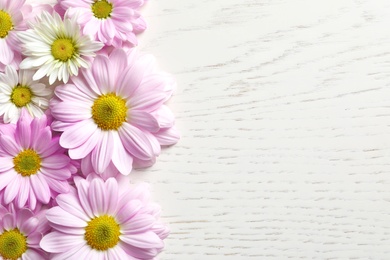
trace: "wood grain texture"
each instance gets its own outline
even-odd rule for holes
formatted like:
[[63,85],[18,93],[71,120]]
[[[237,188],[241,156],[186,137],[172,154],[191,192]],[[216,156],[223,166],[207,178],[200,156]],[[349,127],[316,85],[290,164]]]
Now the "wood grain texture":
[[177,145],[164,150],[153,167],[132,173],[134,182],[146,180],[152,184],[155,200],[163,206],[162,218],[171,227],[171,235],[166,241],[166,248],[159,258],[169,260],[196,259],[390,259],[390,6],[389,0],[206,0],[150,0],[142,11],[150,26],[140,39],[140,49],[156,56],[162,69],[174,75],[178,83],[178,88],[169,105],[177,117],[177,124],[182,133],[182,139]]

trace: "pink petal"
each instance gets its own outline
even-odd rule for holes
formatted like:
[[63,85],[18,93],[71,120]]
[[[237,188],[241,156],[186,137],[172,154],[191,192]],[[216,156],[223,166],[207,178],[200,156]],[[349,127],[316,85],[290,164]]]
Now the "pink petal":
[[[83,80],[79,77],[74,77],[71,79],[79,84],[75,85],[71,84],[61,85],[57,87],[56,86],[55,92],[56,96],[63,101],[79,103],[88,103],[92,101],[91,95],[87,95],[88,91],[85,89],[87,84],[85,84],[87,83],[79,80]],[[87,91],[87,94],[80,90],[80,86],[82,90]]]
[[152,112],[161,107],[166,100],[167,94],[161,91],[149,91],[151,92],[136,93],[138,94],[132,96],[130,100],[130,103],[132,107],[132,109],[137,110],[144,110],[148,112]]
[[180,138],[180,134],[176,127],[174,126],[172,127],[167,129],[163,129],[153,135],[157,138],[157,139],[161,145],[165,145],[165,146],[169,145],[173,145],[177,143],[178,142]]
[[[47,126],[47,122],[46,117],[41,117],[43,118],[34,118],[32,121],[30,126],[31,130],[31,146],[34,147],[37,141],[37,140],[41,134],[41,133],[46,126]],[[50,128],[49,131],[50,133]]]
[[163,248],[164,244],[162,240],[154,233],[152,231],[148,231],[148,232],[138,234],[126,235],[122,235],[120,236],[120,240],[126,243],[136,247],[148,249],[153,248]]
[[7,204],[14,200],[18,193],[20,189],[21,183],[20,178],[23,178],[20,176],[16,175],[14,179],[11,181],[9,183],[6,187],[5,189],[4,196],[4,202]]
[[19,193],[17,197],[16,196],[16,201],[15,201],[18,207],[21,208],[26,204],[30,190],[30,182],[29,178],[21,178],[21,184]]
[[47,211],[46,216],[49,221],[55,224],[57,224],[63,226],[78,228],[83,228],[87,226],[87,222],[68,212],[57,206],[52,208]]
[[106,259],[120,259],[133,260],[137,260],[137,258],[133,258],[132,256],[128,255],[127,254],[120,246],[116,246],[108,250],[107,251],[107,255]]
[[134,26],[134,32],[137,34],[143,32],[147,27],[146,21],[145,21],[143,17],[141,17],[137,19],[137,21]]
[[79,181],[81,182],[76,182],[76,185],[81,206],[82,206],[85,212],[88,216],[89,218],[93,218],[94,217],[91,206],[89,201],[88,194],[88,183],[84,180]]
[[115,83],[110,74],[111,69],[110,67],[111,63],[107,57],[102,55],[98,55],[95,59],[92,66],[92,72],[96,81],[97,84],[103,94],[109,93],[111,89],[115,84]]
[[84,175],[87,175],[91,173],[95,173],[95,172],[92,165],[91,160],[91,154],[87,154],[83,159],[82,157],[81,163],[81,167],[80,165],[81,171]]
[[7,65],[11,63],[14,56],[13,52],[8,45],[5,39],[0,39],[0,62],[6,65]]
[[[0,157],[0,170],[1,182],[5,181],[4,180],[4,178],[2,174],[4,174],[4,172],[8,171],[14,167],[13,161],[11,157]],[[2,186],[0,182],[0,190],[2,189],[1,186]],[[15,155],[17,154],[16,152]]]
[[97,173],[101,173],[105,171],[112,158],[114,146],[113,139],[113,134],[109,131],[102,131],[102,135],[100,141],[91,154],[91,161],[94,168]]
[[31,182],[30,183],[34,192],[36,196],[39,201],[45,204],[49,202],[50,198],[50,189],[45,179],[41,174],[34,174],[36,175],[32,175],[29,177]]
[[139,86],[140,85],[144,75],[145,69],[144,67],[138,64],[136,64],[129,68],[128,68],[124,71],[123,72],[123,76],[118,79],[117,83],[118,91],[121,95],[122,96],[126,98],[131,97],[135,91]]
[[31,142],[36,152],[37,151],[39,153],[44,150],[47,149],[48,144],[48,140],[52,140],[52,134],[50,128],[51,127],[45,127],[45,128],[40,130],[41,132],[37,139]]
[[107,19],[106,19],[104,24],[103,22],[103,33],[104,33],[106,38],[111,39],[113,39],[116,33],[116,29],[113,24],[112,21],[112,19]]
[[107,251],[90,250],[90,248],[87,253],[85,258],[84,259],[102,260],[109,260],[109,258],[105,256]]
[[59,225],[59,224],[50,223],[50,227],[54,230],[59,232],[64,233],[71,235],[84,235],[85,231],[85,229],[83,228],[72,227]]
[[112,162],[108,165],[108,166],[104,172],[99,175],[103,180],[106,180],[112,177],[117,179],[119,172]]
[[147,214],[137,214],[124,223],[121,224],[122,230],[123,230],[123,234],[127,235],[128,234],[136,234],[145,232],[151,229],[155,223],[156,221],[155,217],[152,216]]
[[20,151],[21,150],[19,146],[16,143],[14,139],[9,136],[5,135],[0,135],[0,140],[1,148],[10,155],[12,156],[16,156]]
[[161,152],[161,146],[158,141],[155,137],[154,134],[153,134],[149,132],[143,132],[150,142],[154,153],[156,156],[160,154]]
[[29,207],[30,209],[34,210],[37,205],[37,201],[35,193],[34,193],[33,189],[30,189],[29,192],[29,197],[28,201]]
[[129,256],[135,257],[133,258],[136,259],[155,259],[155,258],[157,255],[162,249],[153,248],[147,249],[136,247],[125,243],[121,241],[120,240],[119,245]]
[[14,214],[9,213],[5,214],[2,218],[2,221],[3,227],[5,230],[9,230],[14,228],[16,227],[16,223],[15,216],[13,215]]
[[22,114],[17,123],[16,134],[15,132],[16,140],[23,148],[26,148],[30,146],[30,131],[31,133],[30,126],[31,120],[30,120],[26,118],[26,114],[23,112],[27,110],[23,110],[22,113]]
[[[121,6],[121,8],[114,9],[113,12],[113,16],[122,18],[121,20],[128,18],[133,12],[132,8],[131,8],[128,6]],[[129,4],[130,1],[129,0],[127,4]]]
[[35,231],[39,223],[39,220],[37,218],[33,217],[27,220],[20,226],[20,230],[23,234],[28,235]]
[[117,84],[117,80],[122,77],[123,70],[127,67],[127,55],[124,51],[123,49],[114,49],[110,55],[109,58],[111,66],[111,71],[112,77],[114,80],[115,84]]
[[29,235],[27,239],[27,244],[28,242],[29,247],[38,248],[39,248],[39,243],[43,236],[42,234],[38,232],[34,232],[34,233]]
[[67,235],[59,232],[51,232],[43,237],[40,243],[40,246],[46,251],[52,253],[59,253],[66,252],[72,250],[76,249],[75,248],[79,249],[81,245],[85,245],[86,243],[82,236]]
[[151,230],[155,233],[162,239],[163,239],[167,238],[170,233],[170,231],[168,227],[160,223],[158,223],[154,225]]
[[125,122],[119,130],[119,135],[126,150],[133,155],[138,158],[142,160],[149,160],[155,156],[153,150],[152,146],[150,142],[143,132],[139,129]]
[[21,227],[25,221],[26,222],[29,219],[33,217],[34,217],[34,213],[29,209],[23,208],[24,209],[20,209],[17,216],[16,221],[18,227]]
[[[86,120],[73,124],[75,125],[69,127],[61,136],[60,141],[60,145],[65,148],[71,149],[79,146],[87,141],[87,140],[97,128],[97,127],[96,123],[95,125],[92,120]],[[82,129],[82,131],[79,130]]]
[[67,156],[63,154],[55,154],[45,158],[44,157],[41,163],[42,166],[47,168],[54,169],[58,169],[63,168],[69,165],[70,161],[70,158]]
[[90,8],[90,2],[92,1],[79,1],[75,2],[74,0],[62,0],[60,3],[62,8],[67,9],[70,7],[85,8]]
[[152,114],[157,120],[161,128],[169,128],[173,126],[174,124],[175,119],[174,115],[170,109],[165,105],[162,105],[159,109],[153,112]]
[[78,76],[76,77],[72,77],[72,80],[79,90],[80,93],[80,91],[85,92],[86,95],[92,100],[94,100],[98,95],[102,94],[98,86],[91,70],[89,69],[81,69],[82,73]]
[[79,201],[77,197],[72,194],[61,194],[57,196],[56,201],[61,208],[65,211],[87,222],[91,219],[86,215],[86,214],[84,210],[81,206]]
[[8,230],[12,229],[16,227],[16,223],[15,216],[13,215],[14,214],[8,213],[4,215],[2,219],[3,225],[2,227],[6,230]]
[[73,159],[81,159],[86,157],[97,145],[100,137],[101,137],[102,133],[100,132],[102,132],[98,127],[92,134],[84,143],[79,146],[69,150],[69,156]]
[[22,260],[29,260],[44,259],[44,255],[39,253],[33,249],[29,249],[31,248],[27,249],[25,253],[22,256]]
[[133,161],[133,168],[136,169],[141,169],[150,167],[156,163],[156,158],[155,158],[148,160],[141,160],[137,158],[134,158]]
[[68,181],[64,180],[59,180],[48,178],[46,180],[51,190],[61,194],[61,193],[65,193],[69,192],[70,188]]
[[109,203],[106,199],[108,194],[107,194],[105,189],[104,186],[104,181],[99,178],[95,178],[91,183],[88,192],[89,201],[91,206],[92,211],[95,216],[98,216],[106,213],[104,208],[108,208],[108,203]]
[[155,117],[151,115],[151,114],[144,111],[135,110],[131,109],[133,110],[129,110],[128,117],[129,119],[130,117],[130,123],[135,126],[139,128],[153,133],[159,131],[160,129],[159,124]]
[[60,102],[54,106],[51,106],[51,111],[55,117],[62,121],[69,122],[75,122],[83,120],[86,120],[92,117],[91,111],[91,104],[87,103],[82,103],[82,101],[78,101],[78,104],[74,101],[62,101],[64,102]]
[[[61,149],[61,147],[59,144],[59,137],[54,137],[48,144],[46,140],[46,146],[44,147],[42,147],[38,150],[40,155],[44,158],[52,155],[57,152],[57,151]],[[35,146],[32,147],[35,148]]]
[[100,27],[99,23],[93,18],[84,26],[83,33],[87,35],[95,35],[98,31]]
[[142,203],[138,200],[133,200],[129,201],[124,205],[120,209],[116,215],[116,217],[119,222],[120,223],[124,223],[131,218],[141,209],[142,205]]
[[106,200],[105,198],[106,202],[104,209],[104,212],[111,215],[115,213],[117,207],[118,199],[118,185],[117,181],[113,178],[109,178],[105,183],[105,187],[106,195],[105,193]]
[[120,173],[124,175],[128,175],[131,172],[132,168],[133,159],[129,153],[124,148],[119,136],[117,132],[114,132],[113,135],[114,140],[113,141],[115,145],[114,152],[113,150],[112,162],[115,166],[120,172]]
[[71,177],[71,173],[69,169],[67,167],[63,167],[65,168],[57,169],[41,168],[41,173],[50,179],[62,180],[66,180]]
[[118,17],[112,17],[112,19],[115,23],[115,26],[118,32],[118,34],[122,39],[126,40],[126,35],[124,34],[131,32],[133,29],[133,25],[130,23],[121,19]]

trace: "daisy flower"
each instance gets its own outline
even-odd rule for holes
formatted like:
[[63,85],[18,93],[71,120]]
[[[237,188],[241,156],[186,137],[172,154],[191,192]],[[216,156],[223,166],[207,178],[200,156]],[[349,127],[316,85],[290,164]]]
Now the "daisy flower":
[[45,216],[46,211],[44,210],[34,214],[31,210],[24,208],[20,209],[16,209],[11,205],[11,210],[8,210],[3,207],[1,216],[0,227],[0,253],[1,259],[20,259],[24,260],[37,259],[48,259],[47,253],[42,250],[39,245],[43,234],[47,233],[50,227]]
[[25,2],[24,0],[17,1],[1,0],[0,1],[0,62],[3,68],[6,65],[14,64],[12,65],[17,66],[15,60],[13,59],[17,59],[20,63],[21,58],[20,51],[20,45],[17,34],[18,31],[22,31],[26,29],[26,25],[23,19],[22,8]]
[[145,30],[146,26],[145,22],[137,10],[144,4],[144,0],[132,0],[128,1],[118,0],[82,0],[78,1],[70,0],[61,0],[60,3],[65,10],[69,8],[68,12],[71,17],[78,15],[78,23],[82,26],[84,34],[92,35],[98,40],[107,45],[112,45],[116,47],[122,47],[122,42],[130,42],[133,46],[137,44],[137,40],[135,34]]
[[56,79],[61,80],[66,83],[71,75],[77,75],[80,67],[88,68],[88,59],[95,56],[95,52],[101,49],[103,44],[92,40],[86,35],[81,35],[79,26],[74,19],[64,18],[64,22],[59,15],[55,11],[52,15],[47,12],[42,12],[42,14],[36,18],[36,22],[33,26],[33,28],[19,34],[22,44],[22,52],[27,57],[20,63],[20,68],[25,69],[39,68],[33,77],[34,81],[45,76],[49,76],[49,83],[53,84]]
[[31,209],[35,209],[37,201],[44,204],[48,203],[50,199],[60,193],[69,192],[69,186],[67,179],[71,177],[72,171],[74,167],[70,165],[70,160],[68,156],[64,154],[64,149],[59,146],[59,137],[52,137],[52,133],[50,128],[47,124],[47,120],[45,115],[40,118],[32,118],[23,108],[21,116],[16,125],[10,124],[0,126],[0,190],[3,194],[4,203],[7,204],[14,201],[16,206],[20,208],[28,204]]
[[20,116],[22,108],[26,108],[32,117],[41,117],[46,109],[48,108],[50,98],[52,94],[52,90],[48,88],[43,84],[38,81],[32,80],[32,77],[35,72],[31,70],[21,70],[17,73],[13,67],[7,65],[5,73],[0,73],[0,114],[3,118],[4,123],[16,123]]
[[53,228],[52,232],[44,236],[39,245],[46,251],[53,254],[53,259],[107,259],[152,259],[163,249],[164,245],[162,240],[168,236],[168,229],[158,220],[160,211],[158,206],[150,202],[150,193],[145,185],[141,185],[132,190],[127,188],[122,189],[114,178],[110,178],[106,181],[96,178],[85,180],[79,177],[76,181],[77,192],[71,192],[59,195],[56,199],[58,206],[49,209],[46,215],[48,220]]
[[[58,86],[55,90],[56,97],[50,101],[50,107],[54,120],[52,127],[55,131],[63,132],[60,138],[60,144],[65,148],[69,149],[69,154],[72,159],[82,159],[82,168],[92,170],[100,174],[104,172],[107,167],[115,167],[121,173],[125,175],[129,174],[132,168],[132,164],[143,167],[152,165],[160,151],[159,136],[168,136],[168,132],[172,135],[174,121],[173,115],[163,103],[169,99],[173,90],[174,83],[170,77],[155,71],[153,58],[148,55],[137,55],[133,51],[128,58],[124,51],[119,49],[112,52],[110,56],[98,55],[94,61],[91,70],[83,70],[78,77],[72,77],[73,84]],[[177,141],[178,135],[171,139],[171,144]]]

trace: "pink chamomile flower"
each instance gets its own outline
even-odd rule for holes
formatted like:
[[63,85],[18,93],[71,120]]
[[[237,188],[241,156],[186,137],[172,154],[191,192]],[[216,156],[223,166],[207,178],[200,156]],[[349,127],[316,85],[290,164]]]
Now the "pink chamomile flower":
[[58,86],[55,90],[56,97],[51,100],[50,107],[54,120],[52,127],[55,131],[63,132],[60,138],[60,144],[65,148],[69,149],[69,156],[73,159],[82,159],[82,168],[102,174],[108,167],[115,168],[121,173],[125,175],[129,174],[133,166],[138,167],[147,167],[154,163],[161,150],[161,145],[168,145],[176,143],[178,139],[178,133],[174,126],[174,116],[164,103],[170,98],[175,84],[171,77],[156,71],[154,59],[148,55],[136,55],[133,51],[129,58],[123,50],[115,50],[108,56],[98,55],[93,63],[91,70],[82,70],[78,77],[71,77],[73,84]]
[[22,12],[22,8],[25,3],[24,0],[13,1],[7,0],[0,0],[0,63],[0,67],[3,72],[5,65],[11,65],[16,68],[19,66],[17,65],[21,60],[21,56],[20,43],[18,37],[18,31],[24,31],[27,27],[24,21]]
[[27,22],[32,20],[37,15],[46,10],[53,10],[50,6],[41,3],[33,6],[24,0],[0,0],[0,71],[4,71],[7,64],[17,69],[22,59],[19,36],[19,33],[27,29]]
[[93,35],[96,40],[98,40],[106,45],[112,45],[116,47],[122,47],[122,43],[130,42],[133,46],[138,44],[135,34],[143,31],[146,27],[146,23],[137,10],[144,4],[143,0],[89,0],[81,0],[77,1],[71,0],[61,0],[60,3],[63,8],[68,10],[68,16],[77,16],[78,23],[82,26],[84,34]]
[[70,163],[70,158],[65,154],[65,150],[59,144],[59,137],[53,137],[45,115],[40,118],[31,118],[27,111],[23,109],[22,114],[16,125],[12,124],[0,125],[0,189],[5,205],[13,201],[18,208],[28,205],[33,211],[38,203],[47,204],[51,199],[60,193],[69,192],[69,187],[68,180],[75,169]]
[[43,237],[40,244],[45,251],[52,253],[53,259],[77,260],[82,259],[120,260],[133,259],[153,259],[164,247],[163,241],[169,234],[168,228],[159,221],[160,207],[150,201],[150,193],[146,185],[140,185],[134,188],[121,188],[113,177],[105,181],[99,178],[91,178],[83,179],[79,177],[76,181],[77,192],[73,190],[66,194],[59,195],[56,199],[58,206],[49,209],[46,215],[48,220],[53,228],[52,232]]
[[19,259],[23,260],[42,259],[48,259],[48,254],[41,249],[39,245],[43,235],[49,231],[50,227],[45,216],[46,210],[41,210],[35,213],[29,209],[25,208],[18,209],[13,207],[12,202],[8,207],[8,209],[1,206],[0,213],[1,220],[0,221],[0,259]]

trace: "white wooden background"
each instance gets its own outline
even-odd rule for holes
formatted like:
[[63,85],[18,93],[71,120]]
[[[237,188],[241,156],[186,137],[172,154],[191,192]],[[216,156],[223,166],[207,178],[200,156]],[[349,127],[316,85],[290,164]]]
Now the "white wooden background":
[[166,248],[159,258],[165,260],[256,259],[390,259],[390,0],[150,0],[142,11],[150,26],[140,39],[140,49],[156,56],[162,69],[173,74],[178,82],[177,91],[169,104],[176,116],[183,138],[177,145],[164,150],[153,168],[132,173],[134,183],[145,180],[152,184],[155,200],[163,206],[163,219],[171,227],[171,235],[166,241]]

